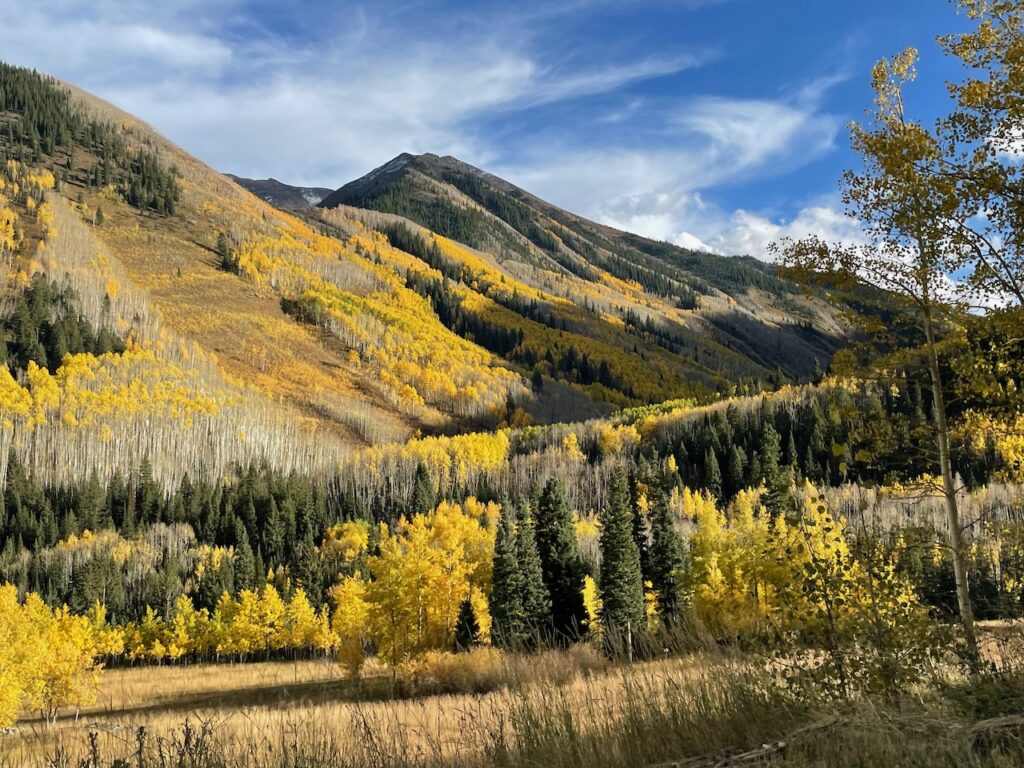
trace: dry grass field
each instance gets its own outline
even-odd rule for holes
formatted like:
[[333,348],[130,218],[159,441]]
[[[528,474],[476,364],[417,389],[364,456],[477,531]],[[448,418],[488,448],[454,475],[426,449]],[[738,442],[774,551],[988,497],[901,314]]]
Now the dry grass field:
[[486,648],[458,657],[440,657],[404,671],[401,682],[372,663],[355,682],[329,659],[113,669],[104,673],[95,704],[50,726],[28,719],[0,738],[0,767],[59,766],[142,768],[149,766],[297,766],[328,768],[347,766],[675,766],[776,765],[809,766],[939,765],[1018,766],[1024,758],[1024,680],[1015,665],[1020,626],[1004,625],[986,630],[1001,667],[971,680],[947,670],[898,700],[858,699],[840,702],[789,691],[772,672],[780,667],[755,656],[736,657],[717,650],[615,667],[587,648],[508,658]]

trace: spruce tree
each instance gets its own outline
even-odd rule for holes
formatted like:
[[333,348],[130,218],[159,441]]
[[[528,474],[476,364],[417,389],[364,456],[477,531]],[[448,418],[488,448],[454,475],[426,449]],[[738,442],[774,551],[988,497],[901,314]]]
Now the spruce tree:
[[436,495],[433,481],[425,465],[419,464],[416,471],[411,502],[411,514],[428,514],[436,507]]
[[503,504],[496,533],[493,560],[490,608],[492,619],[491,635],[494,646],[507,648],[514,647],[523,631],[526,617],[523,606],[524,581],[517,551],[516,514],[511,504]]
[[455,652],[467,651],[478,644],[480,631],[478,622],[470,600],[467,598],[461,602],[455,626]]
[[520,640],[523,647],[534,648],[547,632],[552,623],[552,611],[550,595],[544,582],[543,569],[538,549],[534,522],[527,509],[520,514],[516,533],[515,548],[522,585],[521,599],[524,618],[524,625]]
[[684,563],[683,547],[681,537],[676,529],[665,493],[659,488],[651,501],[651,531],[650,578],[651,584],[657,596],[658,611],[663,623],[669,626],[678,617],[680,605],[680,580]]
[[631,657],[635,636],[645,625],[645,605],[639,552],[632,534],[632,515],[627,477],[624,470],[619,469],[612,475],[607,503],[600,513],[601,526],[600,549],[602,558],[599,583],[602,602],[601,618],[606,640],[614,646],[621,642]]
[[236,517],[234,526],[235,540],[235,585],[238,590],[253,589],[257,586],[257,573],[255,559],[250,543],[246,527],[240,518]]
[[642,456],[635,477],[630,478],[630,495],[632,518],[632,537],[639,551],[641,572],[642,576],[646,581],[649,564],[650,530],[649,517],[649,498],[651,490],[655,484],[655,476],[654,469],[646,457]]
[[733,445],[729,453],[725,479],[726,489],[729,496],[734,495],[744,488],[744,475],[746,460],[745,456],[741,448],[737,445]]
[[769,419],[765,424],[763,432],[761,451],[761,466],[766,490],[765,503],[766,508],[775,516],[792,510],[793,506],[791,487],[793,482],[791,470],[788,466],[784,469],[780,466],[781,454],[781,440],[779,434]]
[[713,496],[721,498],[722,494],[722,478],[720,468],[715,451],[709,447],[706,451],[705,457],[704,476],[704,480],[703,485]]
[[536,523],[537,548],[542,567],[543,579],[550,597],[552,612],[551,628],[554,640],[559,643],[571,642],[579,638],[585,629],[586,611],[582,594],[585,571],[583,561],[580,555],[573,523],[572,513],[561,482],[556,478],[551,478],[546,485],[538,503]]

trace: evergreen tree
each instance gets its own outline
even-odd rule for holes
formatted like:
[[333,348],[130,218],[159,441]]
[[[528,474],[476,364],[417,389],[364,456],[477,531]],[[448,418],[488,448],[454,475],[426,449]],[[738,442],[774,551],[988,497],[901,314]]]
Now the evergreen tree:
[[727,494],[731,497],[744,488],[744,475],[746,462],[746,458],[741,447],[735,443],[730,450],[726,470],[725,482]]
[[282,564],[286,561],[286,550],[288,542],[289,526],[284,513],[275,499],[271,497],[267,516],[264,528],[264,550],[272,566]]
[[524,647],[530,648],[535,647],[552,624],[552,613],[551,598],[544,581],[543,568],[538,549],[534,522],[527,509],[520,515],[516,533],[515,548],[522,584],[521,599],[524,621],[521,643]]
[[514,648],[525,629],[526,619],[523,604],[524,580],[517,551],[517,537],[514,508],[509,504],[504,504],[502,509],[496,533],[493,562],[490,608],[492,620],[491,633],[492,641],[497,647]]
[[295,570],[297,582],[304,590],[311,604],[318,607],[323,601],[324,597],[320,555],[311,533],[307,532],[302,541],[296,546],[295,558]]
[[428,514],[436,507],[436,496],[434,484],[429,472],[425,465],[421,463],[417,466],[411,502],[411,514]]
[[553,478],[548,481],[540,498],[537,512],[536,527],[537,548],[542,567],[543,577],[550,599],[552,610],[551,628],[555,642],[562,643],[577,640],[585,629],[586,612],[582,593],[585,570],[578,548],[571,510],[560,480]]
[[242,520],[236,517],[234,526],[235,540],[235,585],[238,590],[253,589],[257,586],[257,571],[256,564],[246,528]]
[[160,503],[162,490],[154,478],[152,466],[147,455],[142,461],[138,472],[137,502],[136,507],[139,513],[139,521],[147,524],[160,521]]
[[78,504],[80,517],[83,526],[93,531],[99,530],[102,519],[103,504],[106,500],[106,496],[103,492],[103,487],[99,483],[99,477],[96,473],[96,469],[89,473],[89,478],[82,489]]
[[710,493],[716,497],[721,498],[722,494],[722,478],[720,468],[715,451],[709,447],[706,451],[705,456],[704,479],[703,485]]
[[678,617],[680,605],[680,580],[684,563],[683,546],[681,538],[675,526],[665,493],[659,488],[651,501],[651,535],[650,578],[651,584],[657,596],[657,606],[662,622],[669,626]]
[[791,489],[793,482],[791,471],[789,467],[784,469],[780,466],[781,452],[781,442],[779,434],[769,418],[765,423],[760,453],[761,459],[761,469],[766,490],[765,503],[766,508],[774,515],[782,514],[791,510],[794,506]]
[[467,598],[461,603],[455,626],[455,652],[467,651],[478,644],[480,631],[478,622],[470,600]]
[[611,479],[608,499],[600,515],[601,524],[600,547],[601,554],[600,589],[602,604],[602,622],[606,640],[614,646],[622,642],[627,653],[631,658],[635,636],[645,625],[644,594],[639,552],[632,535],[632,516],[627,476],[624,470],[617,469]]

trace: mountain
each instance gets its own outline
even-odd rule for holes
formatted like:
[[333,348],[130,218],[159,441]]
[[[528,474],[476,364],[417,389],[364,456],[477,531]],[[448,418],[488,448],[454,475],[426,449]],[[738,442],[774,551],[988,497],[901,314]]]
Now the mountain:
[[0,255],[11,265],[0,284],[0,323],[7,366],[0,368],[0,452],[12,453],[45,482],[62,483],[98,470],[102,478],[139,471],[143,461],[159,482],[174,486],[185,476],[217,476],[254,462],[307,473],[328,473],[357,451],[417,435],[444,435],[499,426],[589,419],[622,408],[682,398],[705,402],[733,392],[754,392],[809,375],[817,360],[824,367],[845,331],[824,297],[806,296],[759,262],[694,253],[613,230],[565,212],[453,158],[404,155],[312,206],[289,212],[273,206],[165,139],[145,123],[64,82],[0,64]]
[[[748,257],[729,257],[694,251],[619,231],[558,208],[500,178],[451,157],[403,154],[324,198],[319,205],[322,209],[369,209],[400,217],[422,228],[470,247],[486,261],[496,280],[483,292],[507,306],[514,302],[501,298],[508,284],[541,293],[541,322],[594,338],[605,337],[621,349],[637,348],[642,359],[635,364],[650,373],[652,357],[668,361],[657,373],[662,379],[673,374],[696,385],[723,391],[742,380],[797,379],[807,377],[817,365],[824,366],[845,336],[845,328],[834,308],[821,296],[807,296],[769,265]],[[447,261],[434,265],[451,278],[473,277],[473,268]]]
[[281,182],[273,178],[265,179],[252,179],[236,176],[232,174],[224,174],[230,179],[261,199],[280,209],[288,211],[300,210],[318,204],[323,198],[332,193],[331,189],[314,187],[296,187]]
[[510,404],[531,397],[524,376],[502,359],[443,326],[427,300],[408,287],[396,264],[413,260],[356,218],[334,216],[330,225],[302,220],[271,206],[168,141],[143,122],[73,86],[27,70],[0,64],[0,255],[7,265],[0,281],[0,334],[6,366],[0,366],[0,452],[12,452],[44,482],[66,482],[97,468],[102,478],[134,471],[147,459],[155,478],[171,487],[185,474],[213,476],[261,460],[287,472],[326,473],[355,450],[412,436],[497,425]]

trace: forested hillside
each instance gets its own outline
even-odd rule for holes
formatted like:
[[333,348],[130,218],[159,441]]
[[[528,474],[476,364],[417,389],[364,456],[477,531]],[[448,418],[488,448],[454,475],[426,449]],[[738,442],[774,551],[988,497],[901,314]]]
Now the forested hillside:
[[[481,269],[465,260],[428,252],[420,256],[454,282],[469,286],[518,315],[591,339],[622,337],[624,342],[656,360],[667,359],[671,376],[723,391],[739,381],[807,379],[816,365],[825,366],[846,333],[823,293],[812,299],[768,265],[756,260],[695,252],[614,230],[557,208],[500,179],[450,157],[402,155],[322,200],[319,207],[354,206],[394,214],[475,250],[491,270],[487,280],[481,280]],[[468,303],[454,291],[429,288],[434,304],[462,305]],[[488,313],[487,319],[500,327],[519,327],[525,322]],[[665,379],[660,388],[664,398],[679,394],[679,385]],[[608,385],[620,397],[634,395],[625,381]],[[529,353],[515,348],[512,354],[529,364]]]

